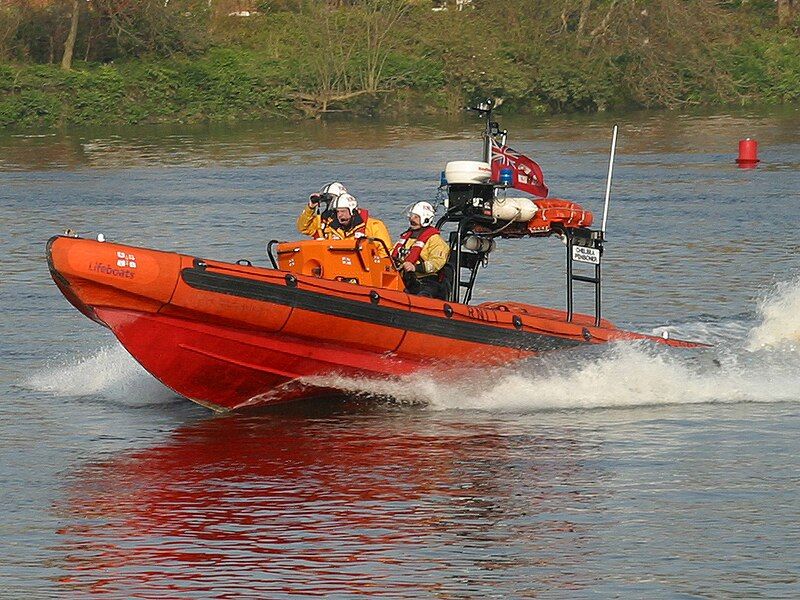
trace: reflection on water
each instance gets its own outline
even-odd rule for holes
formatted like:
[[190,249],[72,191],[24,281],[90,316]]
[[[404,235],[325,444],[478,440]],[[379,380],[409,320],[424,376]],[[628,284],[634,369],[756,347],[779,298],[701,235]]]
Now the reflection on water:
[[503,580],[515,571],[533,566],[553,572],[541,585],[566,589],[582,585],[571,572],[587,557],[586,541],[599,532],[574,516],[595,509],[600,499],[587,485],[604,475],[586,464],[593,444],[572,439],[563,431],[526,437],[524,446],[493,426],[441,421],[423,433],[419,428],[419,415],[359,414],[350,412],[326,417],[223,417],[177,430],[166,443],[83,467],[72,476],[68,503],[59,509],[71,524],[59,532],[68,574],[60,580],[68,590],[125,594],[176,591],[183,585],[217,592],[355,594],[395,597],[429,595],[452,588],[483,594],[492,593],[492,579]]
[[[133,127],[112,127],[74,128],[66,131],[39,133],[0,133],[0,171],[73,168],[79,167],[108,168],[181,165],[188,166],[269,166],[323,158],[341,160],[336,151],[369,150],[404,147],[420,142],[447,142],[473,140],[475,152],[479,152],[480,121],[468,115],[446,119],[423,116],[415,122],[394,123],[366,120],[340,120],[291,123],[287,122],[263,122],[197,125],[141,125]],[[641,154],[640,164],[647,164],[649,154],[674,154],[671,167],[680,169],[686,153],[705,156],[709,165],[728,155],[735,159],[738,139],[751,136],[761,142],[762,171],[783,167],[798,168],[797,156],[792,164],[781,165],[770,152],[771,147],[781,144],[797,144],[800,131],[800,109],[780,108],[765,112],[743,111],[725,114],[650,112],[643,111],[624,115],[580,115],[548,117],[497,116],[511,133],[510,142],[526,151],[547,167],[555,158],[548,154],[567,141],[570,155],[603,157],[609,146],[600,132],[607,132],[613,122],[621,125],[620,154]]]
[[[341,150],[379,149],[399,143],[453,136],[426,124],[398,125],[370,122],[353,123],[345,122],[316,122],[295,124],[266,122],[199,126],[138,126],[134,128],[88,128],[48,134],[14,134],[0,137],[0,170],[22,170],[84,167],[107,168],[172,165],[195,166],[263,166],[295,162],[304,157],[319,158],[320,153]],[[459,132],[458,123],[453,123],[454,132]]]
[[53,548],[59,593],[83,595],[90,592],[112,597],[303,596],[454,597],[665,597],[686,596],[795,597],[800,575],[790,556],[797,536],[796,475],[799,415],[792,405],[702,407],[671,411],[667,408],[518,415],[433,414],[423,410],[344,406],[307,414],[221,417],[177,428],[165,441],[85,463],[66,475],[66,493],[53,507],[61,525]]

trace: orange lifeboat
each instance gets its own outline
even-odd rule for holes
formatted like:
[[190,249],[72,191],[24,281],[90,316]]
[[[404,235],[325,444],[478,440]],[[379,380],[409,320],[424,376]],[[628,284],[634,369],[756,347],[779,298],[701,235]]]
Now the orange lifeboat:
[[278,268],[220,262],[180,254],[59,235],[48,242],[47,255],[52,277],[67,299],[85,315],[110,328],[121,343],[144,368],[177,393],[214,410],[229,410],[318,396],[331,390],[319,382],[333,375],[356,377],[394,377],[426,369],[503,363],[548,350],[601,343],[617,339],[647,339],[676,346],[691,346],[695,344],[620,331],[611,322],[576,313],[570,321],[566,312],[517,303],[495,302],[475,305],[409,295],[382,248],[370,240],[346,241],[311,240],[277,245]]
[[[623,331],[601,317],[601,270],[604,230],[591,230],[593,214],[567,199],[505,198],[509,172],[504,168],[506,182],[488,182],[490,170],[488,162],[457,161],[444,205],[445,213],[436,226],[449,225],[450,261],[445,267],[452,280],[444,299],[436,299],[409,294],[386,245],[370,238],[270,243],[267,249],[273,268],[254,266],[248,261],[228,263],[198,257],[64,235],[48,240],[47,255],[51,276],[66,298],[86,316],[110,328],[119,341],[146,370],[178,393],[217,412],[320,396],[336,387],[336,377],[395,377],[428,369],[446,370],[467,365],[477,367],[505,363],[547,351],[624,339],[646,340],[677,347],[698,347],[702,344]],[[567,249],[567,305],[565,311],[503,301],[471,305],[471,296],[479,268],[486,265],[497,239],[559,235]],[[572,307],[572,283],[588,283],[595,287],[595,314],[577,314]],[[515,179],[547,194],[541,175],[521,165]],[[487,117],[486,150],[500,128],[491,119],[491,102],[477,109]],[[572,269],[579,262],[594,270],[591,276]],[[504,146],[504,160],[523,160]]]

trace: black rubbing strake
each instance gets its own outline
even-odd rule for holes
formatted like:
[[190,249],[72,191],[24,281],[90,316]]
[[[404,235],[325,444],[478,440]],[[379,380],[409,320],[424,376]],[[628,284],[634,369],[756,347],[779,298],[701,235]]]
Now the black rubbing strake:
[[540,333],[510,330],[487,324],[449,320],[445,318],[415,313],[408,310],[386,307],[297,288],[298,280],[288,274],[286,286],[198,269],[186,268],[181,273],[183,279],[189,286],[197,289],[274,303],[374,324],[453,339],[498,346],[509,347],[537,352],[579,346],[581,341]]

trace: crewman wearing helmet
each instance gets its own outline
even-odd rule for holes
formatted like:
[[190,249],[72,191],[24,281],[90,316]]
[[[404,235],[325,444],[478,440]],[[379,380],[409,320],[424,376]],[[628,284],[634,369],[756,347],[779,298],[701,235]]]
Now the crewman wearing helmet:
[[416,202],[407,213],[410,225],[408,230],[403,233],[393,249],[392,256],[400,264],[400,268],[403,273],[407,292],[417,295],[443,299],[447,299],[448,285],[443,270],[449,258],[450,248],[441,236],[439,230],[433,226],[435,211],[429,202]]
[[[358,201],[340,182],[332,182],[322,188],[319,193],[311,194],[309,201],[297,221],[297,228],[299,232],[317,239],[343,239],[365,237],[382,240],[387,248],[391,248],[391,239],[385,224],[380,220],[370,216],[366,210],[358,208]],[[320,206],[324,201],[325,207]]]

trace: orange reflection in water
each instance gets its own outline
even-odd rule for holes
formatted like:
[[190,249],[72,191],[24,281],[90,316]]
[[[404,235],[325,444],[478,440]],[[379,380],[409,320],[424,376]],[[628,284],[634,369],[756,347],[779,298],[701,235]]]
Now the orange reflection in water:
[[[60,580],[69,590],[128,596],[214,592],[214,596],[243,593],[350,593],[401,596],[407,593],[440,594],[452,570],[477,562],[482,570],[501,572],[519,566],[520,556],[504,556],[504,547],[520,543],[520,534],[534,546],[564,535],[574,537],[578,525],[557,519],[529,518],[574,499],[559,483],[581,467],[565,451],[564,441],[539,440],[549,457],[556,446],[560,459],[532,463],[491,426],[420,421],[418,416],[383,415],[336,416],[324,418],[231,416],[211,419],[177,430],[165,443],[88,466],[78,473],[64,515],[69,524],[60,531],[67,575]],[[555,558],[532,547],[531,566],[553,565]],[[568,576],[558,587],[575,585]]]

